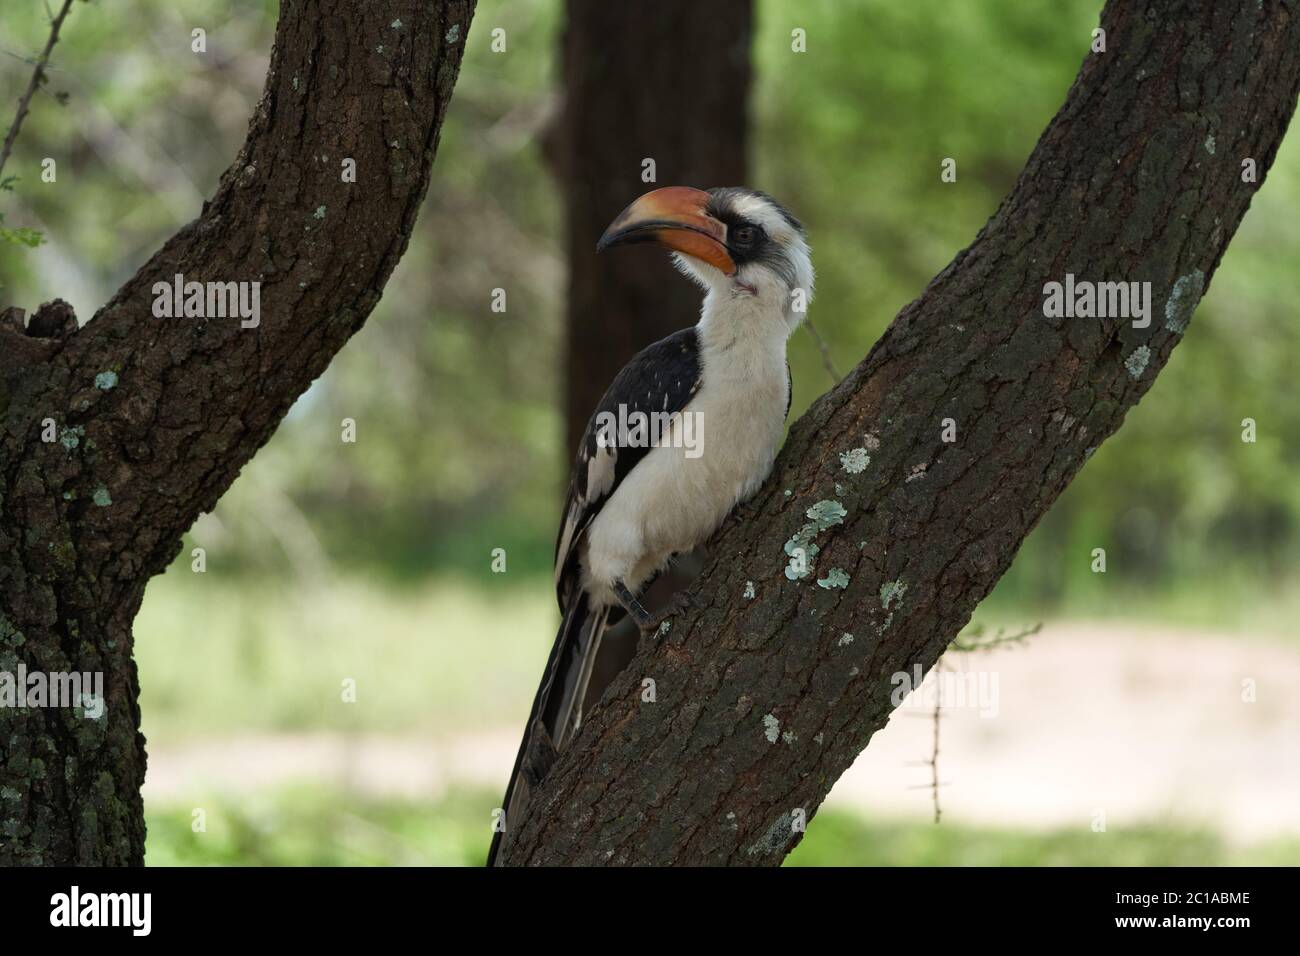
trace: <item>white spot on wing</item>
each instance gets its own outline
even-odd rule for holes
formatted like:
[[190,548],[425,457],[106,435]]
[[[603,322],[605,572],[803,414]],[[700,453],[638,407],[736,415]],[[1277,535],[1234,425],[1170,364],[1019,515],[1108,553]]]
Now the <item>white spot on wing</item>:
[[615,468],[617,461],[617,447],[599,449],[596,455],[587,462],[586,501],[590,502],[602,498],[612,489],[615,479]]

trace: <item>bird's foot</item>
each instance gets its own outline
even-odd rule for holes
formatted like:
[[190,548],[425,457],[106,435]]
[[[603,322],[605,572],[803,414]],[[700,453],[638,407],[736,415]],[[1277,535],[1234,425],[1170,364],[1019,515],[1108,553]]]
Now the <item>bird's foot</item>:
[[686,591],[677,591],[662,609],[647,617],[644,623],[638,622],[641,633],[647,636],[655,635],[661,637],[667,634],[671,626],[671,619],[691,608],[693,604]]

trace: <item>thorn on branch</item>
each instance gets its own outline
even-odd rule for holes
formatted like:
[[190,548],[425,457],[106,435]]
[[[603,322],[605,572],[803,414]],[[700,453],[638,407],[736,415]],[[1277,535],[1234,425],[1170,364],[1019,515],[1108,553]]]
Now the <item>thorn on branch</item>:
[[[985,625],[979,624],[972,627],[966,639],[960,634],[948,645],[950,650],[963,653],[990,650],[1000,646],[1022,643],[1042,630],[1042,621],[1034,625],[1009,634],[1001,627],[992,637],[985,637]],[[942,676],[944,669],[942,657],[933,668],[938,684],[936,688],[935,704],[931,716],[933,726],[931,755],[929,760],[920,762],[931,767],[931,782],[919,788],[931,790],[932,794],[935,825],[941,822],[939,767],[940,730],[942,715]]]
[[931,788],[934,812],[934,822],[937,826],[941,821],[941,810],[939,794],[939,769],[938,765],[939,755],[941,716],[942,711],[941,702],[942,684],[941,686],[942,661],[936,663],[935,669],[940,675],[940,684],[936,691],[935,705],[933,712],[932,751],[931,758],[929,762],[931,769]]
[[1034,625],[1009,634],[1001,627],[995,634],[986,638],[984,625],[975,625],[965,639],[959,634],[948,647],[953,651],[966,652],[987,651],[1000,646],[1023,643],[1027,639],[1037,634],[1042,630],[1043,624],[1040,622]]

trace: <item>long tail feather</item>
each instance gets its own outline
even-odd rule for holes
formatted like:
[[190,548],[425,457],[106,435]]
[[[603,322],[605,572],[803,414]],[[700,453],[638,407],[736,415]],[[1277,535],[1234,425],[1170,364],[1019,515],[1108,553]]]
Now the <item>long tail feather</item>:
[[504,833],[520,823],[532,794],[560,752],[566,747],[581,724],[583,705],[589,686],[593,667],[605,628],[608,609],[590,610],[585,593],[579,592],[569,606],[562,621],[535,698],[503,802],[504,816],[501,827],[494,833],[487,861],[489,867],[496,865]]

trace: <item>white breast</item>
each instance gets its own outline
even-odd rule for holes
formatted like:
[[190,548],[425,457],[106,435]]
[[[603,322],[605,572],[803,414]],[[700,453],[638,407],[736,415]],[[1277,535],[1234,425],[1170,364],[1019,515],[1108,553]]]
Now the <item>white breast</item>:
[[588,528],[582,563],[584,588],[600,603],[613,603],[611,584],[620,579],[634,592],[667,563],[673,554],[686,552],[707,540],[736,505],[753,494],[768,476],[781,443],[789,397],[785,349],[787,327],[744,313],[747,303],[732,304],[727,324],[708,326],[708,310],[700,326],[702,386],[685,411],[693,417],[698,445],[694,450],[666,442],[651,450],[629,473]]

